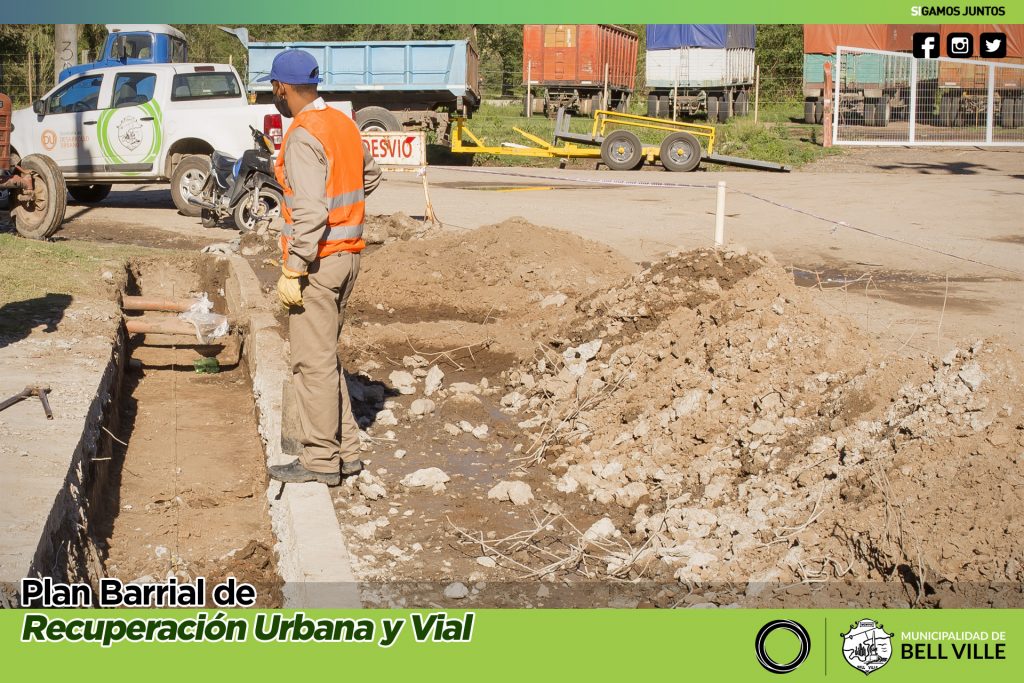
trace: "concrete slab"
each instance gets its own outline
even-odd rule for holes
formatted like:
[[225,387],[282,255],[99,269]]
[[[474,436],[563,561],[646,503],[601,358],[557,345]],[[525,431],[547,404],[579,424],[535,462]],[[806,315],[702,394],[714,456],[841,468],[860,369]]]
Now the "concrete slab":
[[100,426],[109,405],[114,399],[122,365],[119,339],[120,317],[113,301],[71,301],[68,308],[31,330],[24,338],[17,341],[0,339],[0,399],[7,398],[31,384],[50,385],[49,401],[55,418],[48,421],[38,398],[27,399],[0,413],[0,584],[5,597],[0,602],[12,602],[17,583],[26,576],[48,575],[59,580],[82,580],[94,573],[99,564],[86,541],[85,497],[98,478],[102,462],[94,460],[110,443]]
[[[321,484],[283,485],[272,481],[267,491],[274,531],[278,541],[278,567],[284,581],[285,608],[361,608],[360,597],[344,538],[336,517],[328,488]],[[242,257],[230,257],[231,276],[226,287],[229,305],[246,328],[244,355],[251,376],[258,413],[259,428],[269,465],[280,464],[292,459],[281,452],[281,417],[283,388],[290,375],[288,346],[280,334],[273,310],[249,264]]]

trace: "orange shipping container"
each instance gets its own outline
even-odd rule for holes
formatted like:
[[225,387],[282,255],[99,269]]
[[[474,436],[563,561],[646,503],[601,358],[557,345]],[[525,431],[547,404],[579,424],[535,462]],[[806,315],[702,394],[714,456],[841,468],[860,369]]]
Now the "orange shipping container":
[[525,83],[529,76],[535,85],[570,85],[603,86],[607,63],[609,87],[629,91],[635,87],[638,41],[636,34],[621,27],[610,25],[524,25],[523,76]]
[[912,33],[920,31],[938,32],[938,25],[913,25],[891,24],[865,25],[814,25],[804,24],[804,54],[834,55],[837,45],[891,51],[910,52],[913,47]]
[[[952,33],[970,33],[974,39],[974,60],[988,61],[1018,65],[1024,63],[1024,25],[944,25],[940,28],[942,52],[946,55],[946,44],[947,36]],[[944,87],[958,87],[974,90],[987,90],[988,67],[983,65],[942,60],[939,64],[939,86]],[[1005,33],[1006,39],[1007,57],[1002,59],[984,59],[979,57],[980,47],[980,34],[988,32]],[[1004,88],[1021,88],[1024,84],[1024,69],[997,69],[994,87],[998,90]]]

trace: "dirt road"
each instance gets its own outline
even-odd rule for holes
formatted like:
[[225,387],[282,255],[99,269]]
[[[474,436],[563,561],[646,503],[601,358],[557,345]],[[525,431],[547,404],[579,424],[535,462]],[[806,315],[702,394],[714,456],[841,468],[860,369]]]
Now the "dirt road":
[[[716,183],[727,182],[726,235],[728,242],[771,253],[783,265],[794,271],[796,283],[828,290],[819,297],[824,305],[856,317],[870,333],[882,335],[892,344],[906,344],[939,353],[953,337],[1001,335],[1024,348],[1016,333],[1024,305],[1018,293],[1024,272],[1024,223],[1021,208],[1024,191],[1024,150],[865,149],[828,159],[807,171],[784,174],[719,171],[683,174],[537,169],[431,167],[429,173],[431,202],[447,228],[470,229],[516,216],[608,244],[638,263],[655,259],[670,251],[711,245],[713,238]],[[57,238],[111,241],[190,249],[235,238],[234,231],[202,228],[196,220],[177,214],[165,188],[154,186],[114,191],[101,206],[69,208],[69,220]],[[389,173],[382,188],[369,202],[370,213],[422,215],[425,206],[421,181],[412,174]]]

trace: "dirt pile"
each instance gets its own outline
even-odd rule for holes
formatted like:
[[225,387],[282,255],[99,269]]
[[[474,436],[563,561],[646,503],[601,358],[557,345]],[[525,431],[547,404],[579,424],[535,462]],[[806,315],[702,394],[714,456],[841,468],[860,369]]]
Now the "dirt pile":
[[669,257],[619,286],[580,302],[568,343],[507,374],[503,406],[536,434],[526,462],[544,464],[557,478],[554,489],[564,496],[580,493],[607,507],[609,520],[624,541],[621,548],[601,555],[608,576],[719,585],[716,603],[778,599],[780,586],[803,589],[820,583],[846,597],[865,588],[894,603],[952,600],[980,582],[1018,583],[1021,578],[1021,550],[1015,541],[1021,507],[1020,486],[1006,483],[1024,440],[1019,412],[1020,362],[1004,351],[980,342],[936,362],[886,357],[845,320],[825,317],[782,269],[767,259],[738,252],[699,251]]
[[370,334],[377,343],[405,345],[408,338],[418,339],[425,348],[440,349],[486,342],[497,351],[521,357],[531,355],[538,339],[546,341],[549,331],[561,329],[574,313],[571,304],[619,281],[634,269],[632,263],[608,247],[560,231],[536,226],[518,219],[466,232],[447,231],[434,238],[389,243],[363,260],[357,286],[347,310],[366,327],[387,326]]

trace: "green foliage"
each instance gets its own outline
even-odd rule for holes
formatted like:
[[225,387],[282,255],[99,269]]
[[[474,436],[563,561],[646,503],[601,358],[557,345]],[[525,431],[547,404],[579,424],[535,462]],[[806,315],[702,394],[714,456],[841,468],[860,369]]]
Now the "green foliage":
[[803,33],[801,24],[759,24],[757,28],[756,59],[761,68],[760,97],[762,102],[778,103],[802,100]]
[[784,124],[775,124],[755,123],[747,119],[740,119],[717,127],[717,151],[724,155],[741,157],[784,164],[796,167],[813,161],[834,152],[835,150],[822,148],[814,136],[815,127]]

